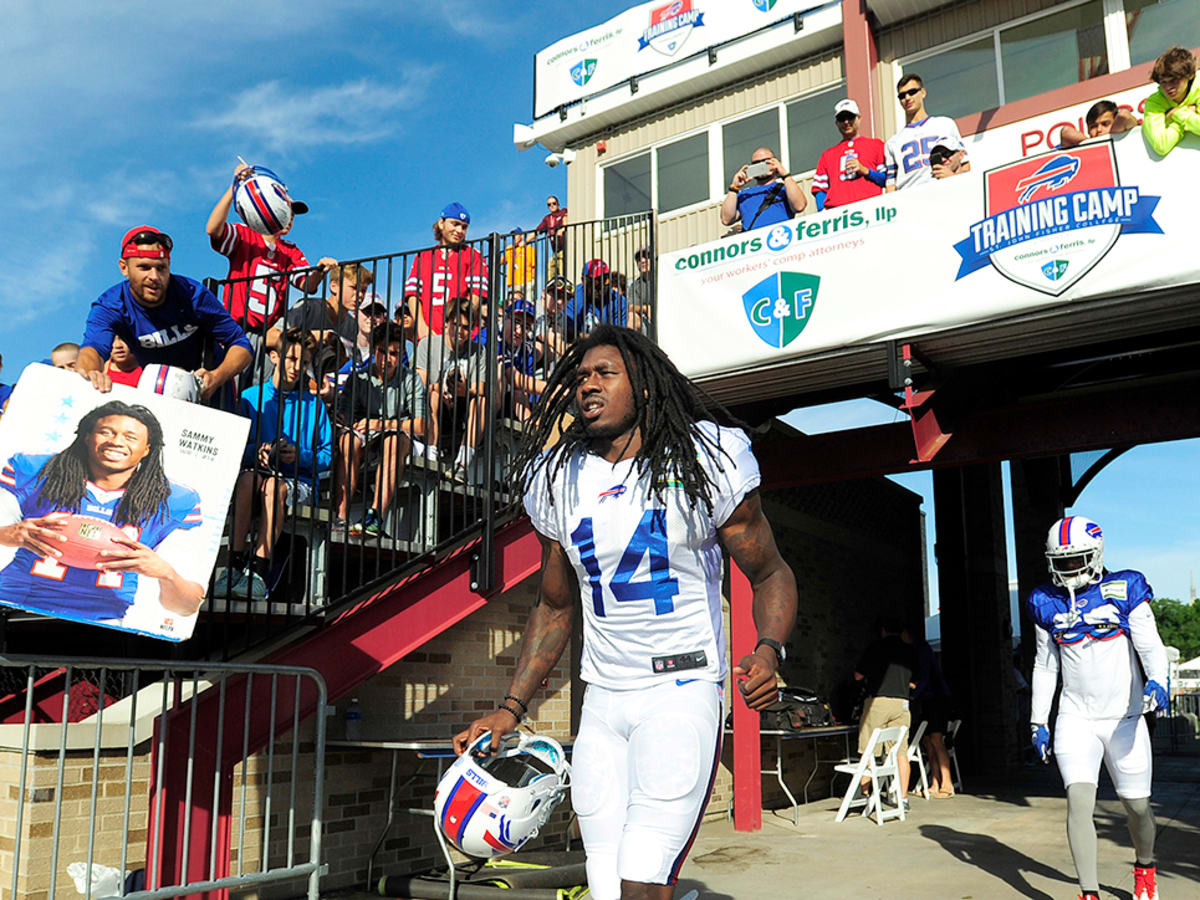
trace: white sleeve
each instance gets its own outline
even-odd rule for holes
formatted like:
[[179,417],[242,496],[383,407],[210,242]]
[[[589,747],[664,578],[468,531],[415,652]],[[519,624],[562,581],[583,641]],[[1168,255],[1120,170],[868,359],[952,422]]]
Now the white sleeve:
[[152,549],[173,567],[183,578],[206,586],[212,571],[212,559],[203,547],[202,528],[197,527],[188,529],[178,528],[171,532]]
[[1141,662],[1147,678],[1156,682],[1165,689],[1168,681],[1168,663],[1164,645],[1157,630],[1155,619],[1149,603],[1144,602],[1137,605],[1129,614],[1130,638]]
[[0,526],[4,526],[16,523],[22,521],[23,515],[17,497],[8,490],[0,489]]
[[544,454],[537,464],[536,473],[524,495],[523,502],[525,510],[529,516],[535,530],[540,534],[549,539],[562,542],[557,523],[556,507],[551,504],[549,481],[547,473],[548,463]]
[[952,138],[956,145],[953,149],[963,150],[963,160],[965,161],[967,158],[966,148],[956,124],[954,120],[947,118],[949,137]]
[[1058,680],[1059,670],[1059,650],[1046,629],[1035,625],[1036,647],[1034,666],[1032,672],[1031,724],[1047,724]]
[[724,525],[748,493],[758,487],[761,481],[759,466],[751,448],[749,437],[742,430],[733,428],[721,428],[710,422],[700,422],[699,427],[714,441],[719,440],[721,449],[707,448],[715,457],[705,454],[708,470],[715,486],[713,516],[715,526],[719,528]]

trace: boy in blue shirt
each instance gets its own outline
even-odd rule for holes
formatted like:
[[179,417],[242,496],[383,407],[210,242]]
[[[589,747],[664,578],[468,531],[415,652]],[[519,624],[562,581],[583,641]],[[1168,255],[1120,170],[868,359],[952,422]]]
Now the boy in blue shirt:
[[[127,280],[111,287],[91,304],[76,370],[102,392],[110,391],[112,383],[103,366],[111,353],[113,336],[120,336],[130,348],[140,365],[165,364],[193,371],[202,382],[202,398],[206,400],[251,362],[252,354],[248,339],[217,298],[198,281],[170,273],[170,255],[173,245],[169,236],[150,226],[139,226],[124,234],[119,269]],[[204,352],[210,339],[222,347],[221,362],[212,369],[203,368]]]
[[[213,596],[257,600],[268,599],[267,577],[271,567],[273,549],[281,533],[286,509],[315,503],[318,477],[330,468],[332,457],[332,429],[324,403],[305,387],[305,366],[315,353],[315,342],[305,330],[296,328],[284,331],[278,348],[268,351],[274,368],[270,383],[249,386],[240,396],[241,414],[252,421],[243,461],[244,469],[235,485],[229,568],[218,568],[214,583]],[[260,515],[253,554],[245,553],[251,524],[256,512]]]

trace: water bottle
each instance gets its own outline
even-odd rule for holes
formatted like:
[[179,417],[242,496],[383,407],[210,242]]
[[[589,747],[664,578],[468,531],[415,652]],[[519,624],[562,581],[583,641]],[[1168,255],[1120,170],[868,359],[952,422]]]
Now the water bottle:
[[362,739],[362,725],[363,715],[361,707],[357,698],[353,698],[345,709],[344,716],[344,736],[346,740],[357,741]]
[[843,169],[842,174],[843,180],[852,180],[858,177],[858,173],[850,168],[851,161],[857,159],[857,153],[853,148],[852,144],[843,157]]

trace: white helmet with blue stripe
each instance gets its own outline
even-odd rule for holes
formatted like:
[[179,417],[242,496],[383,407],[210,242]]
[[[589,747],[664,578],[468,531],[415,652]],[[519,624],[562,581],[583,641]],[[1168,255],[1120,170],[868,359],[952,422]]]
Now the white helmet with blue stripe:
[[486,859],[515,852],[536,836],[563,798],[570,785],[570,767],[560,744],[552,738],[522,733],[507,736],[496,755],[489,755],[491,732],[485,732],[447,770],[437,787],[434,810],[438,826],[453,845],[469,856]]
[[200,401],[202,385],[196,375],[187,369],[163,364],[148,364],[143,369],[138,381],[138,388],[164,396],[195,403]]
[[253,230],[264,235],[276,235],[286,231],[292,224],[294,212],[301,211],[298,207],[304,205],[293,202],[286,186],[275,172],[260,166],[254,166],[250,176],[239,182],[235,182],[233,203],[239,217]]
[[1046,545],[1046,554],[1049,570],[1054,583],[1073,592],[1099,582],[1103,575],[1103,533],[1099,524],[1083,516],[1068,516],[1059,520],[1050,528]]

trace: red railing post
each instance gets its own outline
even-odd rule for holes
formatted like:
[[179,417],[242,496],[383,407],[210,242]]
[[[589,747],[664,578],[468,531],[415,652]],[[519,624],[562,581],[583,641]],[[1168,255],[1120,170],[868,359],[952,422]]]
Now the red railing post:
[[[735,680],[731,696],[733,724],[734,827],[736,831],[756,831],[762,828],[762,799],[760,729],[760,713],[747,707]],[[757,635],[753,614],[753,594],[749,580],[731,560],[730,565],[730,591],[731,651],[734,664],[744,656],[754,651]]]

